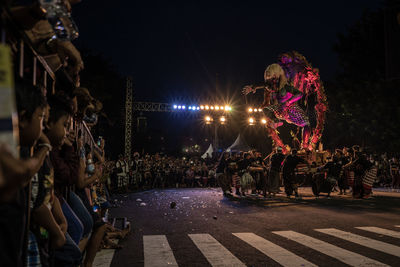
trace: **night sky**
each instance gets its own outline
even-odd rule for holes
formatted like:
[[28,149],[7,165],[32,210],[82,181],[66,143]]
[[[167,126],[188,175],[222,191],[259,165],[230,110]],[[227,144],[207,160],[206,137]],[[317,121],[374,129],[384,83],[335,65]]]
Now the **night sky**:
[[365,9],[376,9],[382,5],[382,0],[288,1],[134,1],[123,0],[103,1],[83,0],[80,4],[74,5],[73,13],[81,34],[76,45],[101,53],[114,64],[122,75],[133,75],[139,100],[156,101],[170,101],[178,94],[184,97],[203,97],[203,92],[215,87],[217,74],[221,90],[233,91],[249,83],[262,80],[264,68],[275,61],[278,54],[290,50],[296,50],[304,54],[313,65],[319,68],[323,80],[331,79],[338,68],[336,57],[332,50],[338,32],[342,33],[359,18]]
[[382,0],[288,1],[138,1],[123,0],[103,1],[84,0],[73,7],[73,15],[80,30],[80,37],[75,43],[80,48],[86,48],[107,58],[123,76],[130,75],[134,78],[135,101],[167,102],[171,103],[197,101],[202,102],[216,96],[215,91],[216,83],[219,89],[218,98],[223,99],[232,98],[235,94],[240,100],[240,91],[244,85],[262,81],[265,67],[274,62],[279,54],[291,50],[296,50],[303,54],[314,66],[320,69],[322,81],[331,80],[339,69],[336,56],[332,49],[339,33],[345,33],[348,27],[358,20],[366,9],[374,10],[382,6]]

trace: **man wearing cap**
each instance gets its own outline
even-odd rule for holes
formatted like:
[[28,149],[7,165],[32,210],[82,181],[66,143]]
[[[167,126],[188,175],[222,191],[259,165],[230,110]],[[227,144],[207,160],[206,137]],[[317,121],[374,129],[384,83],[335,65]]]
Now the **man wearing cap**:
[[279,192],[280,178],[280,170],[285,157],[282,152],[282,148],[281,147],[277,147],[276,152],[271,156],[270,161],[270,166],[268,184],[268,196],[270,197],[272,193],[273,198],[274,196],[275,198],[275,194]]

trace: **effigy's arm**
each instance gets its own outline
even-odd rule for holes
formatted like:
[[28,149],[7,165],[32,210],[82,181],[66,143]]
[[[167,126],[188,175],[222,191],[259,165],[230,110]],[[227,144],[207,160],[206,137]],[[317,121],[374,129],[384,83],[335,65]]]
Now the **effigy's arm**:
[[264,84],[248,85],[244,86],[243,90],[242,91],[243,94],[246,95],[250,93],[251,91],[253,94],[259,89],[265,89],[265,84],[263,83]]

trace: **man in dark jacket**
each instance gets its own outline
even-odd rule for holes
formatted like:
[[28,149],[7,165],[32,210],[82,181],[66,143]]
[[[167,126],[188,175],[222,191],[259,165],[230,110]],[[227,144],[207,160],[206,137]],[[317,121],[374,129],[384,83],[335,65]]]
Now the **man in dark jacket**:
[[295,171],[296,167],[299,163],[303,163],[308,165],[309,167],[309,163],[305,160],[297,155],[297,150],[293,149],[290,155],[287,156],[283,163],[283,168],[282,166],[283,173],[283,177],[285,189],[285,191],[289,199],[293,192],[294,192],[296,198],[299,198],[298,191],[298,184],[297,184]]

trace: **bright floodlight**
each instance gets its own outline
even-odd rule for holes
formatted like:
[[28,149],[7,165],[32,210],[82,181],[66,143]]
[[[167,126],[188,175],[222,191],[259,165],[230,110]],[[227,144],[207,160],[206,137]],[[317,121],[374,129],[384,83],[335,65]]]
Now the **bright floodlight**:
[[212,120],[213,119],[209,116],[205,116],[205,122],[206,124],[210,124]]
[[250,125],[254,125],[255,119],[254,121],[254,117],[253,119],[252,117],[248,119],[248,121]]
[[209,110],[209,106],[207,104],[205,107],[206,110]]
[[264,118],[261,120],[262,124],[266,124],[267,122],[268,121]]
[[177,109],[177,105],[173,105],[173,108],[176,109]]
[[226,121],[226,119],[223,115],[221,118],[220,116],[220,120],[222,123]]
[[219,110],[219,106],[215,106],[215,110]]
[[191,110],[192,108],[193,107],[189,106],[188,109]]
[[204,106],[202,104],[200,107],[201,110],[204,110]]
[[230,107],[228,107],[229,111],[232,111],[232,107],[228,106]]
[[186,109],[186,106],[182,106],[182,109]]
[[211,106],[210,109],[213,110],[214,110],[214,106]]
[[197,107],[196,110],[200,110],[200,107]]
[[250,108],[248,110],[250,113],[254,111],[252,110],[254,109]]
[[222,106],[220,106],[220,110],[224,110],[224,107]]
[[252,111],[257,112],[258,112],[258,108],[257,110],[256,108]]
[[183,107],[179,105],[178,108],[179,109],[181,109]]
[[226,105],[224,109],[226,110],[224,111],[226,111],[230,110],[229,109],[228,105],[227,107]]
[[260,112],[262,112],[262,109],[260,108],[257,110]]

